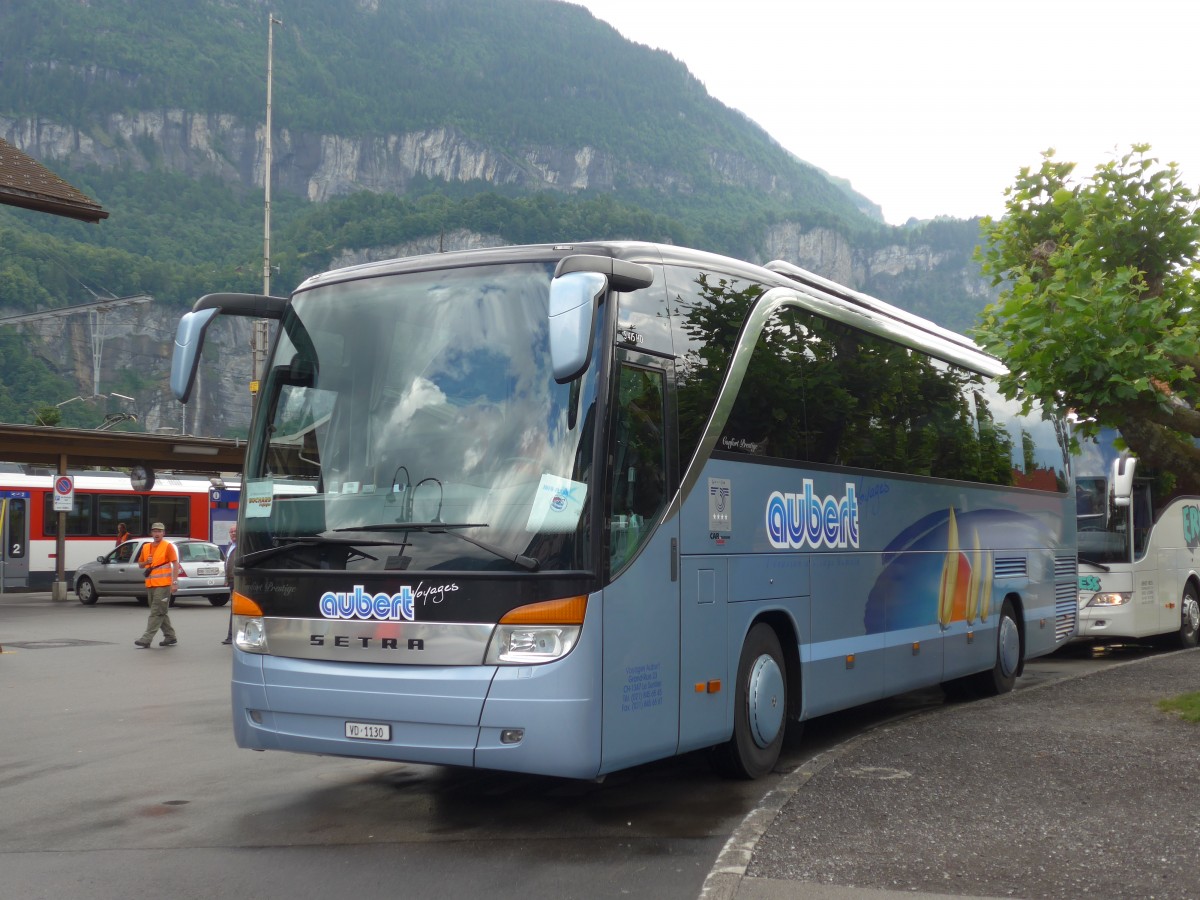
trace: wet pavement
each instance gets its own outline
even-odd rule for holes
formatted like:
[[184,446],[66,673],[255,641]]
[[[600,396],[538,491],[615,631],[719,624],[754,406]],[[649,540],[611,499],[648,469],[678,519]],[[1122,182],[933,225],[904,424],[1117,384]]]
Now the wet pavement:
[[1194,856],[1200,841],[1200,728],[1156,708],[1158,700],[1200,689],[1200,649],[1156,655],[981,701],[935,708],[863,733],[816,757],[785,777],[731,836],[704,885],[703,900],[780,900],[943,896],[1046,898],[1200,898],[1200,870]]

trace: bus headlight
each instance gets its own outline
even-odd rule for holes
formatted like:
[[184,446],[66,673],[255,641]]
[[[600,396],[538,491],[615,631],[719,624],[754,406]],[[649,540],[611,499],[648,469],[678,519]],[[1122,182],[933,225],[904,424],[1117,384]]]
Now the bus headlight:
[[525,665],[551,662],[567,655],[578,641],[586,611],[587,597],[577,596],[518,607],[503,616],[493,632],[483,662],[490,665]]
[[1132,592],[1097,592],[1086,605],[1090,607],[1110,607],[1122,605],[1129,603],[1132,598]]
[[253,653],[264,654],[268,652],[264,620],[260,617],[238,617],[235,621],[235,644],[243,651]]
[[533,664],[549,662],[565,656],[576,644],[581,629],[577,626],[549,626],[541,627],[498,625],[493,633],[485,659],[485,664]]

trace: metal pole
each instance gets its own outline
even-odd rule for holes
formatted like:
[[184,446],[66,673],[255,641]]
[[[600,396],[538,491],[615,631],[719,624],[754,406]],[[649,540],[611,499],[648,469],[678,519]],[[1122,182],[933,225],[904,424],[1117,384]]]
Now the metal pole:
[[[56,552],[56,567],[55,578],[52,588],[52,600],[60,602],[67,600],[67,584],[65,575],[66,535],[68,513],[60,510],[57,514],[57,531],[55,544]],[[67,474],[68,468],[68,460],[66,454],[60,454],[58,464],[58,474],[63,475]]]
[[[270,295],[270,204],[272,169],[272,93],[273,71],[273,29],[275,24],[283,24],[273,14],[269,14],[266,107],[266,116],[264,154],[264,229],[263,252],[263,295]],[[256,378],[261,374],[257,369],[254,374]]]
[[[270,215],[272,168],[272,100],[273,78],[273,27],[284,23],[269,12],[268,21],[268,48],[265,133],[264,138],[264,225],[263,248],[263,294],[269,297],[271,272],[270,253]],[[252,405],[256,410],[259,393],[257,389],[261,381],[265,362],[267,325],[266,320],[256,320],[252,334],[252,380],[255,388],[252,398]]]

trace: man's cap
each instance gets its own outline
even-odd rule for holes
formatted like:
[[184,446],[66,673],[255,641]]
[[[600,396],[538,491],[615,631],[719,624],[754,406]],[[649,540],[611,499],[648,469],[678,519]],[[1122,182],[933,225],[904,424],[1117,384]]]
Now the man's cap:
[[152,523],[151,530],[154,531],[165,531],[165,527],[163,523],[159,522]]

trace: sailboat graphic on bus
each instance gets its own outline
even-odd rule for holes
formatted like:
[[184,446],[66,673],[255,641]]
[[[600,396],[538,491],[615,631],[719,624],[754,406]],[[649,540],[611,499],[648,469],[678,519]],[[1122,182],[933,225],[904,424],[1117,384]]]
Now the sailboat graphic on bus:
[[951,507],[929,514],[901,531],[887,546],[882,556],[883,567],[870,591],[864,615],[865,632],[869,634],[898,629],[921,627],[937,623],[944,628],[954,622],[985,623],[993,612],[993,576],[996,556],[991,548],[1043,546],[1050,538],[1044,535],[1045,525],[1033,516],[1012,510],[984,509],[965,512]]
[[954,621],[965,621],[971,625],[978,619],[984,623],[989,616],[992,581],[993,552],[981,550],[978,530],[971,529],[973,549],[969,552],[960,548],[960,537],[956,514],[951,507],[948,522],[948,548],[943,565],[939,592],[938,621],[944,628]]

